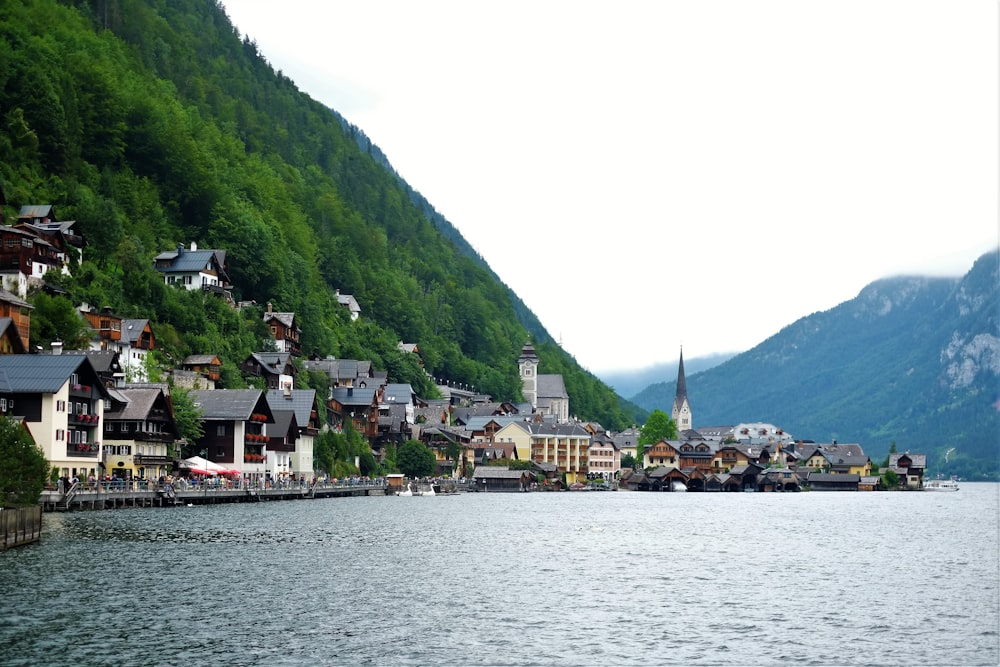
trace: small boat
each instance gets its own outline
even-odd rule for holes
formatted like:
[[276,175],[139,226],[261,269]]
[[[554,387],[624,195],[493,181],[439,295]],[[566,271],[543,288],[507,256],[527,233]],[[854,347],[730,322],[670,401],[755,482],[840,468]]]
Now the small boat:
[[675,492],[687,492],[687,487],[684,482],[677,480],[673,480],[671,483],[671,490]]
[[958,491],[959,489],[958,483],[953,479],[935,479],[933,480],[925,480],[923,484],[923,490],[928,491]]
[[409,497],[414,495],[413,494],[408,484],[404,485],[400,491],[398,491],[396,495]]

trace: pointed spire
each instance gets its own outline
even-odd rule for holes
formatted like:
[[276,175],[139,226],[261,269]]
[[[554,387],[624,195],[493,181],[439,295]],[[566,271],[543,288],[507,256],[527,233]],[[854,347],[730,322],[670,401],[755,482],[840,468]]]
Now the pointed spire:
[[686,380],[685,376],[683,358],[683,347],[681,346],[675,400],[675,405],[679,405],[683,402],[687,400]]

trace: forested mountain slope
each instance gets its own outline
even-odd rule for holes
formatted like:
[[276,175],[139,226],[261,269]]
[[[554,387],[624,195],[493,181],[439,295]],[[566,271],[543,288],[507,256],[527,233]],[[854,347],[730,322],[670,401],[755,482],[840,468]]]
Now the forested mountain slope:
[[[302,329],[302,350],[307,354],[370,359],[397,381],[411,382],[423,396],[434,390],[413,358],[396,350],[396,342],[418,343],[427,372],[436,377],[466,383],[499,398],[520,396],[516,359],[530,332],[536,337],[542,372],[564,374],[574,414],[617,429],[641,418],[641,411],[623,401],[554,344],[533,315],[439,215],[395,173],[377,150],[362,150],[357,133],[269,65],[254,43],[240,38],[220,5],[194,0],[27,0],[0,5],[0,179],[8,204],[3,220],[8,223],[21,204],[52,203],[60,219],[76,219],[88,240],[85,261],[63,285],[69,301],[109,307],[122,316],[152,318],[165,364],[191,353],[218,353],[227,362],[226,382],[238,383],[234,365],[268,341],[258,307],[236,312],[208,296],[166,288],[151,267],[154,255],[182,243],[227,250],[235,298],[296,313]],[[60,308],[41,297],[33,321],[33,344],[43,344]],[[334,297],[337,289],[358,299],[364,318],[352,325]]]
[[[884,458],[894,442],[899,451],[926,452],[932,472],[1000,480],[1000,317],[1000,254],[994,252],[981,257],[963,279],[902,277],[877,281],[864,288],[856,298],[827,311],[804,317],[749,351],[718,366],[685,378],[696,426],[761,421],[781,426],[796,438],[860,443],[874,460]],[[671,406],[677,386],[672,382],[650,385],[631,400],[649,410]]]

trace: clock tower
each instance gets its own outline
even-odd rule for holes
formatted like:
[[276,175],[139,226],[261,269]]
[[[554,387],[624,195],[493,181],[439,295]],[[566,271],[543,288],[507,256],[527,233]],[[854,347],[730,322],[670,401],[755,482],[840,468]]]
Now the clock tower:
[[537,369],[538,371],[539,360],[531,343],[526,343],[522,349],[521,355],[518,359],[519,372],[522,383],[522,392],[524,400],[530,403],[533,409],[537,408],[538,392]]

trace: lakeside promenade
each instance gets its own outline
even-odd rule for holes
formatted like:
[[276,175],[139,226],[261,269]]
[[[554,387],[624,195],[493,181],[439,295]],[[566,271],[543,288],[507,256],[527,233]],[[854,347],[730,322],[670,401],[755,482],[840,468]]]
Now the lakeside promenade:
[[256,485],[210,482],[191,485],[178,481],[168,484],[145,481],[102,481],[91,484],[80,482],[66,492],[52,489],[43,490],[40,503],[44,512],[143,507],[169,507],[218,503],[253,502],[359,496],[383,496],[391,492],[383,479],[371,480],[355,480],[321,481],[305,484],[296,482]]

